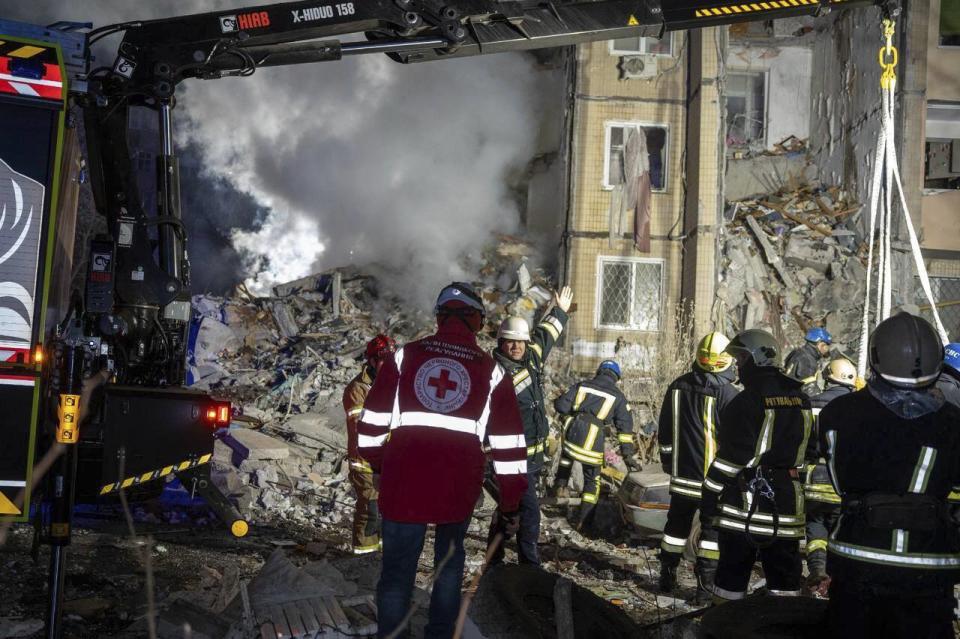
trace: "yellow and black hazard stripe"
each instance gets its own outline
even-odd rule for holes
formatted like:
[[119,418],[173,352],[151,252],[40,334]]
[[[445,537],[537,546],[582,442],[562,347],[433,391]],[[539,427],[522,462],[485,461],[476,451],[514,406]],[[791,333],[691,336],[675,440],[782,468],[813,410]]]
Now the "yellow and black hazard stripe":
[[779,9],[788,9],[798,7],[816,5],[821,4],[819,0],[768,0],[764,2],[742,3],[723,5],[711,8],[697,9],[694,16],[698,18],[703,18],[742,14]]
[[166,466],[160,469],[149,471],[137,476],[128,477],[120,481],[103,486],[100,491],[100,495],[106,495],[124,489],[143,484],[150,481],[168,476],[172,473],[184,471],[209,462],[212,457],[212,452],[195,459],[189,459],[179,463]]

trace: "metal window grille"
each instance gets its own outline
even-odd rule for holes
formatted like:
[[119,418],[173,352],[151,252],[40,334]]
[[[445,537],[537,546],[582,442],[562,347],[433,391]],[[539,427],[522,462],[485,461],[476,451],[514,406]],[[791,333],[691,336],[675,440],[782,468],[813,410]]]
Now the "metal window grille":
[[725,84],[727,131],[727,145],[736,147],[763,144],[766,122],[765,73],[737,73],[731,72],[726,75]]
[[646,135],[651,177],[651,186],[654,191],[664,191],[666,187],[666,179],[665,170],[667,131],[665,127],[633,125],[610,125],[607,140],[607,174],[604,186],[613,187],[624,183],[623,153],[628,130],[642,130]]
[[658,261],[618,260],[605,260],[600,261],[599,286],[598,323],[600,327],[644,331],[659,331],[661,321],[663,277],[663,263]]
[[[951,340],[960,340],[960,277],[936,277],[930,276],[930,281],[932,292],[937,304],[940,317]],[[921,288],[919,278],[915,278],[916,282],[916,302],[920,307],[922,316],[932,323],[933,319],[929,304]]]

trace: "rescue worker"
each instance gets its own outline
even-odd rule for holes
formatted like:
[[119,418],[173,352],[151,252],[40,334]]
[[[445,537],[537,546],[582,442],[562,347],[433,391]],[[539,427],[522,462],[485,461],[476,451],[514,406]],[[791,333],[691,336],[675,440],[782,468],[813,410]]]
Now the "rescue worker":
[[701,517],[705,528],[716,527],[718,531],[719,559],[713,590],[716,602],[741,599],[745,596],[753,565],[759,552],[770,594],[785,596],[799,595],[802,575],[799,545],[804,533],[803,497],[797,469],[802,463],[813,420],[809,400],[801,390],[801,383],[780,371],[780,347],[769,332],[750,328],[731,340],[726,351],[736,359],[740,380],[745,388],[721,411],[717,453],[704,481]]
[[960,343],[949,343],[944,348],[944,364],[942,372],[936,384],[947,400],[957,406],[960,406]]
[[353,522],[352,549],[354,554],[363,554],[380,550],[380,527],[377,497],[376,480],[369,464],[360,457],[357,444],[357,427],[366,397],[377,374],[386,359],[392,356],[396,349],[396,341],[382,333],[368,342],[365,351],[365,363],[362,370],[345,388],[342,401],[346,417],[349,472],[348,477],[356,495],[356,503]]
[[435,304],[438,332],[402,347],[383,364],[366,400],[358,430],[359,453],[380,476],[380,506],[382,514],[382,570],[377,589],[378,636],[385,637],[404,628],[428,524],[436,524],[434,562],[435,576],[425,637],[451,638],[459,610],[465,554],[463,543],[483,483],[486,460],[484,445],[489,446],[500,497],[498,516],[506,536],[517,532],[519,502],[527,487],[526,445],[512,380],[496,362],[476,344],[476,333],[483,327],[484,302],[470,285],[456,282],[443,288]]
[[784,363],[784,373],[801,381],[803,385],[803,392],[810,397],[819,393],[821,388],[821,360],[829,357],[833,338],[825,328],[815,327],[806,332],[804,345],[792,351],[787,357]]
[[922,318],[901,312],[881,322],[871,335],[867,354],[871,375],[865,388],[830,402],[819,415],[820,436],[832,482],[842,501],[842,516],[828,543],[828,571],[831,577],[828,622],[830,636],[851,639],[871,637],[898,638],[953,638],[953,585],[960,580],[960,542],[956,522],[948,518],[948,494],[960,484],[960,409],[945,400],[935,385],[943,364],[943,348],[934,328]]
[[856,367],[847,358],[835,358],[827,367],[825,376],[826,386],[825,391],[810,398],[814,423],[813,430],[807,448],[804,489],[806,524],[806,558],[808,573],[807,587],[812,592],[825,597],[828,584],[826,566],[828,537],[840,514],[840,498],[834,490],[819,445],[819,414],[831,401],[855,391],[857,376]]
[[[670,474],[671,501],[660,552],[661,568],[659,586],[664,593],[676,589],[678,568],[687,539],[691,531],[694,517],[700,506],[703,479],[717,451],[717,433],[720,413],[737,394],[732,357],[723,351],[729,343],[728,337],[714,331],[700,340],[692,370],[673,381],[666,391],[659,417],[660,458],[664,472]],[[697,551],[696,573],[698,578],[697,603],[710,603],[709,589],[712,585],[719,554],[716,531],[712,529],[702,529]]]
[[[559,293],[555,293],[555,307],[544,316],[532,333],[525,319],[511,316],[501,323],[498,333],[498,345],[493,355],[513,381],[524,429],[527,452],[528,487],[520,503],[520,527],[517,533],[518,562],[539,565],[538,543],[540,531],[540,509],[537,491],[537,480],[544,463],[544,448],[549,432],[549,424],[546,413],[542,377],[546,360],[566,326],[573,295],[570,287],[563,287]],[[500,543],[491,559],[492,564],[503,562],[504,545]],[[498,531],[497,522],[492,521],[488,542],[492,540]]]
[[630,470],[640,470],[640,462],[634,457],[636,450],[634,440],[632,415],[627,400],[618,387],[621,376],[621,369],[615,361],[607,360],[600,364],[593,379],[572,385],[566,392],[555,400],[554,406],[558,414],[565,416],[561,458],[555,478],[555,486],[565,488],[570,476],[573,462],[581,462],[583,473],[583,487],[580,506],[575,525],[578,532],[595,507],[599,497],[601,472],[604,463],[605,447],[605,428],[612,423],[617,432],[617,438],[624,461]]

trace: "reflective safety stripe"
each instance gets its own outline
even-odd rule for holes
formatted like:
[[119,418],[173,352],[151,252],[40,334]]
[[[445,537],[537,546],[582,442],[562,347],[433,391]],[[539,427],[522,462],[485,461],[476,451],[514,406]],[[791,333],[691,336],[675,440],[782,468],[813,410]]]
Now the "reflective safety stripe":
[[400,413],[399,427],[422,426],[444,429],[467,434],[476,435],[478,428],[478,423],[474,420],[435,413],[416,411],[407,411]]
[[489,383],[489,390],[483,410],[477,422],[476,434],[481,442],[484,440],[492,404],[492,396],[496,387],[503,379],[506,373],[502,366],[498,364],[494,366]]
[[903,553],[907,551],[908,531],[901,529],[896,529],[893,534],[892,551],[898,553]]
[[578,455],[593,460],[600,462],[603,462],[604,453],[585,449],[564,439],[563,445],[565,450],[575,457]]
[[663,543],[671,546],[683,548],[685,545],[687,540],[684,538],[677,537],[666,534],[664,534],[662,539]]
[[598,499],[598,496],[592,493],[583,493],[581,496],[581,501],[585,503],[597,503]]
[[544,442],[540,442],[536,444],[527,447],[527,455],[531,456],[541,452],[544,452],[545,448]]
[[593,451],[596,441],[597,437],[600,433],[600,429],[594,424],[591,424],[588,430],[588,433],[582,446],[583,449],[589,451]]
[[776,415],[774,409],[766,409],[764,419],[759,437],[756,444],[754,457],[746,463],[746,467],[752,467],[758,465],[763,454],[767,452],[771,446],[774,423]]
[[[681,392],[679,389],[675,389],[672,394],[672,426],[673,444],[670,449],[671,453],[674,447],[679,446],[679,424],[680,398]],[[678,475],[678,456],[674,456],[672,460],[672,470],[671,475],[675,476]]]
[[353,469],[359,472],[364,473],[373,473],[372,468],[369,463],[364,460],[351,460],[349,465]]
[[954,487],[947,497],[948,501],[957,502],[955,501],[960,501],[960,488]]
[[677,477],[672,477],[670,481],[674,483],[690,487],[698,488],[702,486],[702,482],[688,479],[679,476]]
[[960,566],[960,555],[950,554],[898,553],[876,549],[838,541],[832,539],[829,543],[829,550],[840,555],[863,561],[888,565],[892,564],[909,567],[926,567],[934,569],[948,569]]
[[391,413],[386,413],[375,412],[368,409],[362,409],[361,421],[376,426],[389,426],[391,421]]
[[534,343],[530,345],[531,350],[532,350],[537,353],[537,355],[541,357],[541,359],[543,354],[542,351],[542,347],[538,344]]
[[827,539],[812,539],[807,542],[806,546],[806,550],[808,554],[820,550],[826,550],[828,545]]
[[377,543],[368,545],[360,546],[353,546],[352,553],[356,555],[366,554],[370,553],[375,552],[381,549],[381,543]]
[[715,493],[721,493],[723,490],[723,485],[719,484],[708,477],[704,481],[703,486]]
[[802,594],[800,590],[790,590],[792,591],[780,590],[768,589],[768,593],[773,596],[788,597],[798,597]]
[[927,485],[929,478],[929,471],[937,455],[937,449],[925,446],[921,450],[920,457],[915,468],[909,489],[910,492],[917,493],[922,493],[926,491]]
[[616,402],[616,398],[614,395],[582,385],[578,389],[572,409],[577,410],[586,398],[587,395],[592,395],[602,398],[604,402],[596,415],[599,420],[605,420]]
[[387,438],[387,434],[376,436],[369,436],[362,434],[358,434],[358,447],[367,448],[381,446]]
[[392,425],[398,425],[400,412],[399,403],[399,397],[400,391],[399,380],[402,376],[402,364],[404,357],[404,347],[400,347],[394,355],[394,359],[398,374],[398,382],[395,390],[390,423]]
[[706,475],[709,471],[710,466],[716,454],[717,448],[716,434],[713,419],[713,408],[716,400],[712,397],[704,396],[702,416],[704,431],[704,440],[705,444],[704,453],[704,474]]
[[491,435],[487,438],[491,448],[497,450],[526,447],[526,442],[523,434],[517,435]]
[[674,451],[672,446],[660,446],[660,452],[670,454]]
[[516,394],[519,395],[531,385],[533,381],[528,369],[524,368],[513,375],[512,379]]
[[739,592],[726,590],[714,584],[711,589],[714,595],[726,600],[739,600],[744,598],[746,594],[744,590]]
[[701,539],[699,545],[702,549],[709,550],[719,551],[719,547],[718,542]]
[[[749,515],[748,512],[741,510],[727,504],[722,504],[720,507],[722,512],[729,515],[746,519]],[[806,519],[802,516],[795,516],[779,515],[779,525],[802,524]],[[774,519],[772,515],[757,512],[752,515],[752,521],[773,522]]]
[[634,443],[634,437],[632,433],[618,433],[618,442],[623,444],[624,443]]
[[504,462],[494,460],[493,464],[495,473],[501,475],[522,474],[526,474],[527,470],[527,464],[526,460],[516,461],[508,461]]
[[551,334],[554,340],[559,339],[561,332],[562,334],[563,327],[562,323],[554,317],[550,316],[545,318],[537,327],[544,329]]
[[663,552],[678,554],[684,552],[685,543],[680,545],[673,544],[669,543],[665,539],[661,541],[660,547]]
[[837,431],[826,431],[825,437],[827,441],[828,448],[827,452],[828,462],[828,472],[834,487],[835,491],[839,494],[841,491],[838,477],[836,473],[834,462],[837,438]]
[[[805,532],[801,526],[800,528],[779,526],[776,533],[776,537],[793,538],[799,538],[804,536]],[[746,531],[745,523],[721,517],[717,521],[718,526],[743,532]],[[752,521],[748,530],[752,534],[761,534],[771,536],[775,533],[772,527],[755,525]]]
[[352,417],[361,414],[364,410],[362,405],[359,406],[354,408],[353,408],[346,412],[348,417]]
[[669,490],[670,492],[699,499],[703,498],[700,490],[694,489],[685,488],[675,485],[671,485]]
[[724,461],[719,458],[715,458],[713,462],[712,466],[716,468],[725,474],[732,477],[737,475],[743,468],[742,466]]
[[803,438],[795,461],[794,466],[799,467],[803,464],[804,457],[806,453],[809,438],[812,431],[814,419],[812,412],[808,409],[802,409],[803,421]]

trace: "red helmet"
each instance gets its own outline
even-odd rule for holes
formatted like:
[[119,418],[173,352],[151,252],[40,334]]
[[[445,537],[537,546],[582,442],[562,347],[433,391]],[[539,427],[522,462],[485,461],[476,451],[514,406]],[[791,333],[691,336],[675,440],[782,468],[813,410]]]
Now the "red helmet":
[[380,334],[369,341],[366,347],[365,355],[368,362],[375,362],[389,353],[394,353],[397,347],[396,340],[386,335]]

